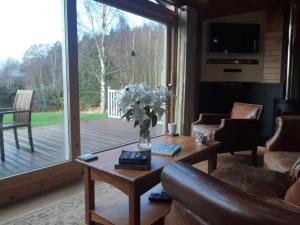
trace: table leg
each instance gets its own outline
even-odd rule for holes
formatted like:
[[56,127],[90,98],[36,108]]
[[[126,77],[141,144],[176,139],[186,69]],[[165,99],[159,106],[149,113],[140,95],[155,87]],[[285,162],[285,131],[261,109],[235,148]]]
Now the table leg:
[[129,225],[140,225],[140,196],[136,194],[136,193],[134,190],[129,193]]
[[94,189],[95,189],[94,181],[90,179],[90,169],[86,166],[84,166],[84,180],[85,198],[85,208],[86,224],[88,225],[92,225],[96,224],[92,221],[91,220],[91,215],[90,210],[93,210],[95,207],[95,193]]
[[211,151],[211,156],[209,160],[208,161],[208,173],[210,173],[214,171],[217,167],[217,154],[216,150],[212,150],[214,151]]

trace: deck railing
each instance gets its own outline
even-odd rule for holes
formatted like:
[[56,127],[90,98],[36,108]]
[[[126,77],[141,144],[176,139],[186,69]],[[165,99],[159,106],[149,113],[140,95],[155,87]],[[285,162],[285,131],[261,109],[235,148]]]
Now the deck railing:
[[[117,92],[120,90],[114,90],[109,88],[111,87],[108,87],[108,118],[121,118],[122,115],[118,106],[118,104],[116,100],[116,98]],[[159,119],[161,120],[158,120],[157,124],[163,124],[163,118]]]
[[117,103],[116,98],[117,92],[120,90],[113,90],[108,87],[108,118],[121,118],[121,113]]

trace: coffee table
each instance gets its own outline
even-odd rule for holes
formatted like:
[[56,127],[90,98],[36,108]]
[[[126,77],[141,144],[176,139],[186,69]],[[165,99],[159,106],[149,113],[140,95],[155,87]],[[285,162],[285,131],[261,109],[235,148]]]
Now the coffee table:
[[[104,152],[98,153],[98,160],[90,162],[77,161],[83,165],[84,171],[85,201],[86,223],[90,225],[96,222],[103,224],[114,224],[135,225],[158,224],[163,220],[163,216],[169,211],[169,204],[159,203],[152,203],[147,200],[148,193],[159,187],[157,186],[160,182],[160,175],[162,170],[166,165],[175,161],[179,161],[193,164],[201,161],[208,160],[209,172],[216,168],[216,155],[217,149],[221,146],[220,142],[210,142],[204,146],[196,143],[194,137],[180,136],[176,137],[164,135],[153,139],[151,144],[162,143],[160,142],[179,144],[182,146],[181,152],[173,157],[152,154],[151,170],[146,171],[114,169],[114,165],[118,163],[118,159],[122,150],[137,150],[137,144],[130,144]],[[108,199],[95,204],[95,181],[100,181],[108,183],[120,190],[120,194]]]

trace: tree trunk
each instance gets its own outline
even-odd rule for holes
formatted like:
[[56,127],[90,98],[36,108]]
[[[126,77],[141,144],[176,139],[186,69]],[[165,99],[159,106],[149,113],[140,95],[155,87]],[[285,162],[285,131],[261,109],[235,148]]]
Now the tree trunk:
[[101,75],[100,80],[101,84],[100,101],[100,113],[104,113],[105,111],[106,96],[105,95],[106,91],[105,93],[105,73],[106,75],[104,60],[104,53],[105,49],[104,45],[105,37],[105,32],[103,32],[101,38],[101,43],[99,55],[99,59],[101,68]]
[[[136,54],[132,55],[131,54],[132,60],[132,76],[131,83],[134,83],[135,81],[135,55]],[[135,40],[135,35],[133,31],[132,40],[132,51],[134,51],[134,54],[135,52],[135,48],[134,50],[135,46],[135,42],[134,44]]]
[[146,75],[146,80],[147,84],[150,84],[151,82],[151,29],[149,26],[148,30],[149,28],[148,35],[148,75]]
[[106,100],[105,95],[105,80],[103,76],[101,78],[101,92],[100,96],[101,94],[100,99],[100,113],[104,113],[105,111],[105,102],[106,104],[105,98]]

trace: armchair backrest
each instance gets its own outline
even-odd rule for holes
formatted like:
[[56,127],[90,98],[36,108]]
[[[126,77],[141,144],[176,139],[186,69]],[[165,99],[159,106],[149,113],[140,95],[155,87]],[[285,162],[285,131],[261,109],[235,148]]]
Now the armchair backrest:
[[244,103],[235,102],[232,109],[230,116],[231,119],[260,119],[262,115],[263,106],[261,105],[250,104]]
[[34,91],[32,90],[17,90],[14,102],[14,106],[13,107],[15,111],[29,111],[27,112],[19,113],[15,113],[14,116],[14,122],[22,123],[26,123],[30,122],[30,118],[32,107],[32,102]]
[[[198,221],[192,224],[229,225],[229,224],[240,225],[287,225],[298,225],[300,220],[300,208],[286,203],[282,200],[271,200],[246,193],[207,174],[186,164],[180,163],[173,163],[166,166],[163,170],[161,177],[161,181],[164,188],[168,195],[172,197],[176,205],[180,204],[180,211],[175,213],[170,212],[170,215],[175,217],[175,219],[166,218],[166,225],[191,224],[188,220],[193,217],[191,221]],[[172,224],[167,222],[172,220]],[[172,207],[171,211],[176,208]],[[181,211],[183,208],[185,211]]]

